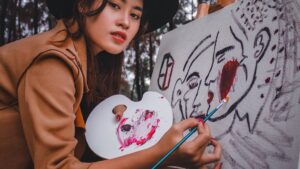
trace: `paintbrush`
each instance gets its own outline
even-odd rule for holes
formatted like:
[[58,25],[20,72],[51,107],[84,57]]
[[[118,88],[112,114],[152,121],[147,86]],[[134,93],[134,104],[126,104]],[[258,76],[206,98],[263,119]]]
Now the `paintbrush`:
[[[155,169],[164,162],[167,158],[168,157],[181,145],[193,134],[197,131],[197,127],[193,127],[187,135],[173,147],[170,151],[155,164],[151,169]],[[219,105],[205,116],[204,120],[203,121],[205,122],[220,108],[224,103],[228,102],[229,98],[229,96],[227,96],[227,97],[223,99]]]

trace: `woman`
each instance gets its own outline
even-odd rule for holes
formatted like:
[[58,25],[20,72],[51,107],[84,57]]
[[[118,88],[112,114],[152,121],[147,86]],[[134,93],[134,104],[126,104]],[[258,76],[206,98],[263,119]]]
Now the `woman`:
[[[185,165],[193,167],[199,167],[204,164],[219,160],[221,152],[219,144],[210,138],[210,132],[208,127],[199,123],[194,119],[189,119],[174,125],[155,146],[142,151],[114,159],[88,163],[84,163],[79,160],[85,148],[83,133],[75,129],[84,128],[84,119],[95,105],[107,97],[118,92],[120,84],[123,51],[132,39],[144,33],[149,32],[165,24],[174,14],[178,5],[177,1],[171,0],[64,0],[47,0],[50,11],[58,20],[56,27],[47,32],[8,44],[0,48],[0,121],[1,127],[0,156],[1,164],[10,169],[34,168],[38,169],[59,168],[69,169],[102,168],[106,169],[117,168],[149,168],[177,143],[182,137],[184,131],[198,125],[199,135],[193,140],[182,145],[168,160],[165,165]],[[203,153],[209,141],[216,147],[214,153],[209,154]],[[80,111],[80,103],[83,111]]]

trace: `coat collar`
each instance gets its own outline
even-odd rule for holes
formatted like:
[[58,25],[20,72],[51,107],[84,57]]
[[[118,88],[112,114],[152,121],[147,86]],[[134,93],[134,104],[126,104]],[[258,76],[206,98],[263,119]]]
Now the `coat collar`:
[[[67,43],[71,45],[66,46],[67,50],[73,54],[75,56],[76,56],[79,61],[79,65],[84,76],[84,81],[85,91],[86,93],[89,89],[88,90],[87,79],[87,54],[86,41],[84,37],[85,36],[81,36],[77,39],[71,39],[72,43]],[[75,32],[78,30],[79,26],[77,22],[75,21],[76,22],[70,21],[72,20],[66,21],[71,23],[69,28],[66,27],[63,21],[64,20],[59,20],[58,19],[57,24],[54,29],[55,30],[58,32],[66,32],[65,30],[69,29],[70,33]]]
[[[68,38],[64,40],[68,40],[70,39],[71,43],[66,43],[67,45],[65,46],[68,52],[71,52],[73,56],[74,56],[79,60],[78,64],[83,74],[84,87],[84,91],[88,93],[87,76],[87,55],[86,42],[84,36],[81,36],[77,39]],[[78,24],[77,22],[73,22],[69,28],[66,27],[63,21],[64,20],[58,20],[57,24],[54,30],[58,32],[58,34],[62,33],[65,34],[67,29],[72,33],[72,32],[76,32],[78,29]],[[79,128],[85,129],[85,123],[83,117],[81,107],[80,109],[80,106],[76,112],[75,125],[78,129]],[[66,38],[66,35],[62,36]]]

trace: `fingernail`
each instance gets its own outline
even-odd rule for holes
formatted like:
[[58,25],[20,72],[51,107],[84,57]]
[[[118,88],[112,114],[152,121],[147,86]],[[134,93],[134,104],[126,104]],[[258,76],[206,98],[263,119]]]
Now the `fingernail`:
[[116,120],[119,121],[120,121],[121,117],[118,113],[116,116]]
[[203,127],[204,125],[204,120],[202,118],[198,118],[198,120],[202,125]]

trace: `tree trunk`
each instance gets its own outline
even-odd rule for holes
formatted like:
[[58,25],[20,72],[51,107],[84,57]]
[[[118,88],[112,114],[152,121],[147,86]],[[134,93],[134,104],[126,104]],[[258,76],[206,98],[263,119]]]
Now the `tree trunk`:
[[18,39],[17,32],[17,17],[19,17],[18,14],[17,10],[18,6],[18,5],[17,1],[19,0],[16,0],[14,4],[14,8],[13,17],[14,15],[13,19],[14,17],[13,21],[12,25],[13,25],[12,29],[13,33],[13,37],[12,41],[17,40]]
[[133,101],[134,98],[134,95],[135,83],[133,83],[131,92],[130,97]]
[[1,4],[0,22],[0,46],[4,45],[5,43],[5,25],[6,25],[5,21],[7,9],[8,3],[9,0],[0,0],[2,1]]
[[11,42],[15,40],[16,38],[16,27],[15,29],[16,23],[16,7],[15,2],[17,1],[11,1],[9,5],[9,12],[10,10],[9,14],[10,14],[8,18],[8,38],[7,42]]
[[17,0],[18,2],[18,15],[17,13],[18,17],[18,26],[17,24],[18,28],[17,30],[18,38],[18,39],[22,38],[21,22],[20,15],[21,17],[21,4],[22,0]]
[[153,71],[153,63],[154,65],[153,61],[154,45],[153,46],[152,36],[154,36],[154,33],[150,33],[149,38],[149,71],[150,79],[151,79]]
[[191,3],[191,11],[192,21],[194,19],[193,15],[195,11],[196,6],[195,8],[194,3],[194,1],[192,0]]
[[34,26],[34,34],[37,34],[38,32],[38,24],[39,20],[38,13],[39,12],[38,7],[38,0],[34,0],[34,22],[33,20],[34,24],[33,22]]
[[135,84],[136,88],[137,98],[139,101],[141,98],[141,92],[140,77],[140,55],[139,44],[139,40],[135,40],[135,46],[134,44],[135,52],[136,52],[135,55]]
[[146,70],[145,69],[144,62],[141,58],[140,66],[140,70],[142,70],[141,73],[140,79],[141,85],[141,95],[146,91],[145,86],[145,74]]

